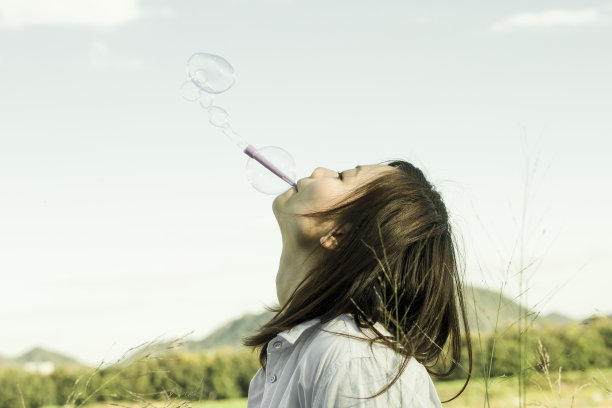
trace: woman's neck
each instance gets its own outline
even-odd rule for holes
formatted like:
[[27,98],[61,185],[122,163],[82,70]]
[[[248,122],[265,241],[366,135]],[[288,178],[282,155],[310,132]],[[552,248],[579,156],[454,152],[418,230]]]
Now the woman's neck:
[[285,304],[297,287],[317,264],[320,260],[322,249],[320,246],[316,245],[305,248],[295,244],[283,242],[283,249],[281,253],[278,272],[276,278],[277,297],[281,306]]

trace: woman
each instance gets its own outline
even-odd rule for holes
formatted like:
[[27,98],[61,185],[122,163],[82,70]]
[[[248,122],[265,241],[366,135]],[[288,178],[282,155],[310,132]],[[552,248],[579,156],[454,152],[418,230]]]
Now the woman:
[[[441,197],[419,169],[402,160],[384,165],[359,166],[341,173],[318,167],[310,177],[299,180],[296,189],[290,189],[276,198],[272,207],[281,231],[283,247],[276,282],[279,304],[276,315],[255,334],[244,341],[247,346],[260,348],[261,368],[251,380],[247,407],[441,407],[429,374],[447,376],[459,366],[471,374],[471,346],[453,240],[447,212]],[[467,367],[461,366],[461,326],[465,328],[469,357]]]

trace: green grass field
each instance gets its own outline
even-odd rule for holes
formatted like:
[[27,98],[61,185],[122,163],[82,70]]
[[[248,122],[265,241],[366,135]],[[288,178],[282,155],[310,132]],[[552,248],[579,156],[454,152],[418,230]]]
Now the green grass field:
[[[542,375],[534,375],[530,378],[527,393],[527,405],[531,406],[563,408],[612,408],[612,368],[607,370],[575,371],[561,374],[561,380],[558,382],[558,373],[552,373],[549,379]],[[108,408],[113,407],[138,408],[246,408],[247,399],[233,399],[229,400],[192,402],[172,400],[165,402],[135,403],[128,402],[120,403],[105,403],[89,404],[85,408]],[[491,379],[488,386],[489,406],[495,408],[502,408],[513,407],[517,405],[517,380],[513,377]],[[448,408],[462,408],[485,407],[485,385],[483,380],[478,379],[470,382],[465,392],[457,399],[443,405]],[[461,381],[436,382],[436,387],[442,400],[449,398],[463,386]],[[62,408],[48,406],[47,408]]]

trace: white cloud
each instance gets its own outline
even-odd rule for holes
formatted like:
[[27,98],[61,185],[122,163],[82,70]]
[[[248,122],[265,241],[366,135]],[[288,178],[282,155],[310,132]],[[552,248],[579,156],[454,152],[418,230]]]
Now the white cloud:
[[35,25],[63,25],[106,26],[123,23],[140,18],[142,13],[137,0],[0,0],[0,27],[13,28],[20,28]]
[[96,41],[92,46],[89,52],[89,62],[92,67],[99,69],[115,69],[131,71],[138,71],[144,69],[144,63],[136,58],[126,58],[120,57],[114,54],[108,45],[108,44],[102,41]]
[[565,26],[581,26],[605,23],[608,19],[601,9],[593,8],[587,8],[583,9],[555,9],[536,12],[525,12],[512,15],[500,21],[496,22],[490,26],[491,31],[497,32],[506,31],[514,29]]

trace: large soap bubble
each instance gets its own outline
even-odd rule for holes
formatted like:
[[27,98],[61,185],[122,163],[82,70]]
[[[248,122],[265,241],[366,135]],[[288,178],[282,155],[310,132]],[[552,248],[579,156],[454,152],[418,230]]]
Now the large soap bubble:
[[216,55],[205,53],[196,53],[190,57],[187,64],[189,77],[194,84],[207,93],[218,94],[224,92],[232,87],[235,81],[235,75],[233,67],[223,58]]
[[[248,180],[254,188],[260,192],[267,194],[277,194],[283,191],[287,190],[287,181],[280,177],[272,176],[271,170],[267,167],[264,167],[260,162],[250,157],[246,165],[246,175]],[[296,175],[295,167],[295,163],[291,155],[282,148],[274,146],[268,146],[257,149],[259,153],[265,157],[269,162],[287,176],[290,180],[294,180]]]

